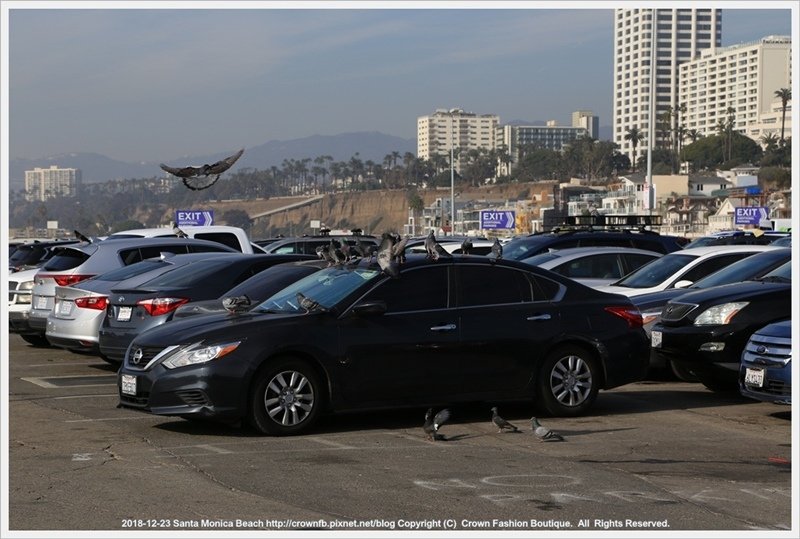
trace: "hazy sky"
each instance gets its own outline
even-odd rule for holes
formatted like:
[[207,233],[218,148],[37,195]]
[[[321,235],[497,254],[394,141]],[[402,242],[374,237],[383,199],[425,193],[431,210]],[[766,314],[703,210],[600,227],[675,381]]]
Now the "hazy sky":
[[[377,131],[406,138],[416,138],[416,117],[433,113],[435,109],[457,107],[480,114],[498,114],[501,121],[553,119],[569,125],[572,110],[590,109],[600,116],[600,125],[612,124],[613,7],[649,7],[647,3],[504,3],[518,9],[496,9],[492,3],[458,3],[459,9],[431,9],[448,3],[432,2],[414,4],[418,9],[376,9],[393,3],[319,3],[336,9],[290,10],[291,4],[272,4],[273,9],[219,9],[223,4],[206,3],[218,9],[143,9],[142,4],[128,3],[138,9],[112,9],[117,3],[97,3],[99,9],[32,9],[24,2],[8,2],[9,47],[4,49],[10,78],[2,81],[9,92],[9,157],[34,158],[69,152],[94,152],[125,161],[163,161],[182,156],[221,152],[271,141],[358,131]],[[743,10],[756,2],[731,2],[701,5],[723,8],[722,46],[753,40],[771,34],[792,35],[789,2],[757,3],[782,9]],[[171,6],[200,4],[171,2]],[[257,7],[267,4],[237,3]]]

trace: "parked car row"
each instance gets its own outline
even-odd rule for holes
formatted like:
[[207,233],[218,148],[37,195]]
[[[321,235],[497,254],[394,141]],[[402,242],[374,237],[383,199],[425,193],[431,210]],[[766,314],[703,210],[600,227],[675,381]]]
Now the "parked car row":
[[[772,373],[785,373],[791,363],[770,357],[771,348],[760,341],[748,366],[737,357],[757,331],[784,311],[780,290],[788,303],[790,250],[756,245],[704,247],[670,252],[611,246],[547,249],[541,254],[521,260],[459,253],[461,242],[454,238],[440,242],[453,256],[430,259],[408,240],[405,260],[396,271],[384,272],[385,256],[367,256],[336,264],[311,254],[243,254],[221,244],[196,239],[131,237],[63,246],[32,278],[36,284],[11,286],[12,298],[28,298],[29,317],[17,316],[12,329],[34,344],[48,343],[75,351],[96,354],[119,366],[118,385],[121,406],[159,415],[201,418],[248,424],[263,433],[283,435],[307,432],[322,414],[386,407],[446,405],[460,402],[534,399],[546,414],[573,416],[589,413],[600,391],[643,379],[654,358],[674,364],[712,388],[772,391]],[[718,283],[738,283],[731,268],[759,252],[758,268],[738,273],[761,278],[748,283],[704,286],[702,278],[721,269]],[[712,343],[726,342],[718,351],[705,340],[670,336],[685,325],[709,329],[706,319],[728,328],[713,331]],[[639,301],[649,289],[674,291],[662,300]],[[785,344],[785,337],[765,328],[763,338]],[[691,295],[715,291],[707,306]],[[664,305],[665,312],[643,319],[644,304],[651,314]],[[723,288],[741,286],[731,300]],[[734,375],[717,380],[719,367]],[[537,235],[558,240],[571,234]],[[38,320],[44,312],[45,328],[40,334]]]

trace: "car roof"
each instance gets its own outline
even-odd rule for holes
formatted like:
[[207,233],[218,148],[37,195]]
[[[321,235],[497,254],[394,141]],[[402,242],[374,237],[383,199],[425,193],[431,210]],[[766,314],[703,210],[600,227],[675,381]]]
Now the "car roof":
[[584,256],[592,254],[613,253],[649,254],[661,256],[664,254],[656,251],[642,249],[631,247],[605,246],[585,246],[583,247],[576,247],[561,249],[553,248],[547,253],[561,257],[573,257]]
[[166,237],[137,237],[135,238],[121,238],[110,240],[102,240],[90,243],[84,242],[78,244],[66,245],[63,248],[79,250],[87,254],[93,253],[99,249],[122,249],[136,247],[146,247],[156,245],[170,244],[187,245],[207,245],[212,246],[216,249],[221,247],[223,251],[228,248],[231,253],[240,252],[224,245],[213,241],[190,238]]
[[783,247],[777,247],[770,245],[747,244],[745,245],[723,245],[705,246],[682,250],[669,253],[663,256],[671,255],[688,254],[699,256],[703,256],[723,252],[755,252],[766,251],[776,249],[780,249]]

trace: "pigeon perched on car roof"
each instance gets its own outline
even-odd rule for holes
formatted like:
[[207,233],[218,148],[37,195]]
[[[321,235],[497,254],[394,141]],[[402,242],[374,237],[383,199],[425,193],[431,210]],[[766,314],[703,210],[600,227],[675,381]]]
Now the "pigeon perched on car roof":
[[172,231],[176,236],[180,238],[184,238],[188,237],[186,233],[180,228],[179,228],[175,222],[171,222],[172,226]]
[[383,238],[377,251],[377,262],[382,271],[395,278],[399,277],[399,264],[394,260],[393,249],[395,244],[393,238],[388,234],[384,234]]
[[500,244],[499,238],[495,238],[493,245],[491,247],[491,252],[495,259],[502,259],[503,252],[503,248],[501,242]]
[[425,421],[423,425],[423,429],[429,440],[433,441],[442,440],[447,440],[444,436],[438,433],[438,429],[450,418],[450,411],[447,409],[443,409],[434,416],[432,408],[429,408],[426,413],[425,417]]
[[452,255],[443,248],[438,242],[435,237],[433,230],[431,230],[425,240],[424,244],[428,258],[435,260],[442,258],[452,258]]
[[461,247],[461,250],[462,254],[467,255],[469,254],[473,247],[473,245],[470,239],[469,238],[465,238],[462,243],[460,249]]
[[541,441],[564,441],[564,437],[558,433],[540,424],[540,423],[536,417],[531,417],[531,425],[534,435]]
[[503,432],[504,430],[508,430],[514,432],[520,432],[518,428],[500,416],[499,416],[497,407],[491,407],[492,415],[491,419],[493,424],[499,428],[498,432]]

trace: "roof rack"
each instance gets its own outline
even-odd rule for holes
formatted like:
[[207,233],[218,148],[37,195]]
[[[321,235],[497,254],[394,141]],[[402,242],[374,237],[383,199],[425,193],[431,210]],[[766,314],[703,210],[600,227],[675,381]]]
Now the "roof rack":
[[600,215],[583,215],[567,216],[565,223],[568,226],[614,227],[615,228],[638,228],[648,226],[662,226],[662,215]]

